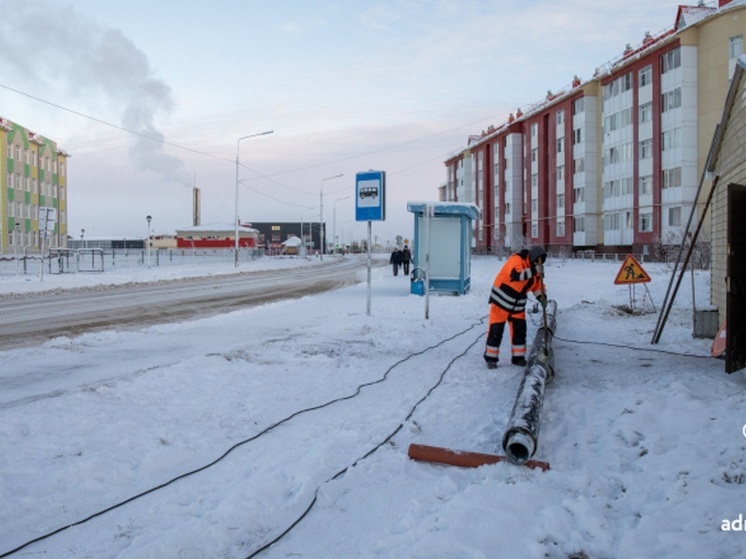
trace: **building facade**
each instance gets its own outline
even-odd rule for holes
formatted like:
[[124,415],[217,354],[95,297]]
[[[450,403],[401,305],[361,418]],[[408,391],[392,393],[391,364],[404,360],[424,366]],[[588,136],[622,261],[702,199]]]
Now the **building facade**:
[[746,207],[746,158],[744,154],[744,142],[746,138],[746,56],[742,56],[738,62],[729,93],[725,101],[718,133],[712,147],[708,169],[711,183],[708,196],[711,201],[711,219],[712,257],[710,291],[711,304],[718,310],[718,323],[726,323],[726,371],[731,372],[746,367],[746,264],[746,221],[742,218]]
[[470,137],[467,147],[446,161],[447,179],[440,192],[440,200],[476,203],[483,215],[475,225],[474,247],[481,252],[511,251],[529,244],[543,244],[555,252],[631,252],[648,255],[682,242],[691,208],[699,209],[704,201],[696,199],[702,171],[742,45],[746,24],[746,0],[720,0],[716,4],[679,7],[673,27],[654,37],[647,33],[638,47],[627,46],[623,54],[584,82],[576,77],[566,90],[548,95],[525,111],[518,110],[507,122]]
[[45,247],[66,247],[67,237],[67,160],[70,155],[58,148],[57,143],[0,116],[0,154],[0,184],[0,253],[26,252],[40,252],[43,239]]

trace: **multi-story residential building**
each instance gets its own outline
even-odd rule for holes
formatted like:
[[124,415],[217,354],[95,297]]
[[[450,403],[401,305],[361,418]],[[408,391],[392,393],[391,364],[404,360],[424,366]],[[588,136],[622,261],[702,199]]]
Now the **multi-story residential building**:
[[691,210],[703,201],[696,200],[703,169],[738,56],[742,53],[743,37],[746,26],[746,0],[720,0],[716,3],[679,7],[673,27],[655,36],[646,33],[639,47],[628,46],[620,57],[596,71],[593,78],[584,82],[576,77],[566,90],[548,94],[544,100],[510,116],[508,122],[470,137],[467,147],[445,161],[448,181],[441,188],[439,199],[475,203],[482,211],[482,218],[475,226],[475,246],[477,251],[494,252],[540,243],[555,251],[631,252],[649,254],[661,247],[680,244]]
[[[0,177],[0,253],[23,251],[37,252],[41,250],[43,239],[45,247],[66,247],[67,238],[67,153],[60,149],[55,142],[4,118],[0,118],[0,155]],[[46,223],[46,237],[42,236]]]

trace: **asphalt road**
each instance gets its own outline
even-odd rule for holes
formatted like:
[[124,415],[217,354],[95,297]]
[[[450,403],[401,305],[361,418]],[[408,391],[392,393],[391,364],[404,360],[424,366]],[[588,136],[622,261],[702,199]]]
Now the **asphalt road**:
[[155,324],[175,322],[219,314],[258,304],[289,298],[293,298],[338,288],[365,280],[366,259],[353,258],[333,259],[303,268],[238,273],[236,274],[114,286],[37,293],[0,299],[0,350],[37,345],[57,336],[73,336],[83,333],[108,329],[136,329]]

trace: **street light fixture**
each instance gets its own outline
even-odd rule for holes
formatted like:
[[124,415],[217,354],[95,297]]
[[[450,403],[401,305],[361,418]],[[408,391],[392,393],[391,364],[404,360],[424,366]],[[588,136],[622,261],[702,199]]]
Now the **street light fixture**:
[[336,255],[336,203],[339,201],[349,199],[352,197],[350,195],[345,197],[339,198],[334,200],[333,209],[333,233],[332,238],[333,250],[332,254]]
[[245,136],[242,137],[237,140],[236,157],[236,170],[235,193],[235,213],[234,217],[235,225],[234,265],[236,267],[238,267],[239,235],[239,166],[240,168],[239,154],[240,142],[243,140],[254,137],[268,135],[273,133],[273,130],[263,132]]
[[150,268],[151,266],[151,241],[150,243],[151,232],[150,225],[151,227],[152,216],[148,215],[147,214],[146,218],[148,229],[147,237],[146,241],[147,245],[146,247],[147,261],[147,267]]
[[324,182],[330,180],[342,177],[344,174],[339,174],[337,175],[328,177],[321,180],[320,197],[320,206],[319,225],[319,229],[321,249],[321,260],[323,260],[323,256],[325,249],[325,245],[323,223],[323,188]]

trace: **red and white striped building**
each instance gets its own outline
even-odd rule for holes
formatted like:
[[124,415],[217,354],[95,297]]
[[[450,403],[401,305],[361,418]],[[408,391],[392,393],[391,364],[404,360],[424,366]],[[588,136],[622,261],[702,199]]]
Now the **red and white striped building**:
[[483,211],[475,226],[475,251],[484,252],[511,251],[530,244],[543,244],[555,253],[577,251],[654,253],[658,247],[679,245],[696,197],[707,157],[738,56],[743,53],[743,36],[746,29],[746,0],[720,0],[716,3],[679,7],[673,28],[653,37],[647,33],[639,47],[628,46],[620,57],[597,71],[592,79],[585,81],[575,78],[568,90],[547,94],[545,99],[522,112],[518,110],[508,121],[469,138],[468,146],[446,161],[447,180],[440,193],[440,200],[474,203]]

